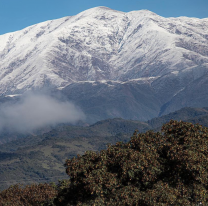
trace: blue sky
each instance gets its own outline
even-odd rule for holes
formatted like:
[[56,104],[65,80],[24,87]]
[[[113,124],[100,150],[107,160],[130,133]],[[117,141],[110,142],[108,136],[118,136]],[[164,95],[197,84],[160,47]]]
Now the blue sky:
[[22,29],[28,26],[48,20],[60,18],[66,16],[70,16],[78,14],[80,12],[93,7],[100,6],[106,6],[116,10],[118,10],[126,12],[130,11],[135,10],[147,9],[165,17],[173,17],[184,16],[202,18],[208,18],[208,0],[0,0],[0,35],[6,33]]

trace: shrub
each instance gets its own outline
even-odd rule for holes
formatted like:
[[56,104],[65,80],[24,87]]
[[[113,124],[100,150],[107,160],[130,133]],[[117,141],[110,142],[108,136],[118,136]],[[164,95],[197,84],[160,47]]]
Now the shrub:
[[5,205],[14,206],[35,206],[48,205],[52,204],[54,197],[57,195],[57,191],[55,187],[49,184],[35,184],[24,187],[20,186],[22,185],[17,184],[17,185],[12,186],[5,190],[0,193],[0,206],[7,206]]

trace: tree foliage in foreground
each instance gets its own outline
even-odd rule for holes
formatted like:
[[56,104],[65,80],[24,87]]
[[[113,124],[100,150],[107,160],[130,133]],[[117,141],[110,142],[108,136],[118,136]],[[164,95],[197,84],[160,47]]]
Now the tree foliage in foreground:
[[143,134],[134,134],[130,141],[126,143],[119,142],[115,145],[109,145],[107,149],[99,152],[88,151],[82,156],[67,160],[65,165],[67,174],[70,176],[70,185],[59,191],[58,197],[54,200],[56,205],[137,205],[147,206],[156,205],[195,205],[199,202],[204,203],[208,203],[208,129],[199,125],[194,125],[190,123],[173,121],[173,120],[162,126],[161,134],[150,131]]
[[[137,134],[136,131],[128,143],[119,142],[114,145],[109,145],[107,149],[99,152],[88,151],[82,156],[78,155],[74,159],[65,160],[66,171],[70,178],[69,180],[62,181],[56,186],[45,190],[35,189],[31,186],[26,187],[24,194],[16,192],[15,187],[4,191],[0,193],[0,201],[9,201],[13,194],[18,194],[11,200],[28,201],[28,203],[18,205],[46,205],[67,206],[76,205],[85,206],[89,205],[130,206],[136,205],[141,206],[168,205],[197,205],[198,201],[206,205],[208,202],[208,128],[184,122],[178,122],[172,120],[163,126],[161,132],[157,132],[149,131],[143,134]],[[36,194],[33,198],[34,189]],[[13,204],[3,204],[7,206]]]
[[5,190],[0,193],[0,206],[40,206],[53,204],[52,203],[57,194],[56,186],[48,184],[34,184],[24,187],[20,186],[22,185],[17,184],[17,185],[12,186]]

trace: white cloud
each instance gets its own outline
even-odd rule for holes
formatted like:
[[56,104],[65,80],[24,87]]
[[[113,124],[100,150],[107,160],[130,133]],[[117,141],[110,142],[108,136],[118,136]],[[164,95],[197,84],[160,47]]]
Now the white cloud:
[[51,125],[55,125],[59,123],[75,123],[79,120],[83,120],[85,117],[84,113],[77,107],[73,104],[67,101],[63,102],[52,97],[42,94],[28,94],[19,102],[15,104],[3,105],[0,109],[0,129],[6,128],[12,131],[23,132],[31,131],[42,127]]

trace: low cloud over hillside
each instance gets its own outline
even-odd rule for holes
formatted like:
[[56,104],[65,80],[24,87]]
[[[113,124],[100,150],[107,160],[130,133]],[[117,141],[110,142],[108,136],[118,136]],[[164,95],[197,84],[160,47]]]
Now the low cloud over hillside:
[[31,93],[26,95],[17,103],[5,104],[0,108],[0,132],[3,129],[7,129],[18,132],[28,132],[39,128],[44,126],[55,125],[59,123],[75,123],[79,120],[83,120],[85,117],[84,113],[72,103],[66,101],[62,101],[58,100],[53,97],[43,94],[37,94]]

